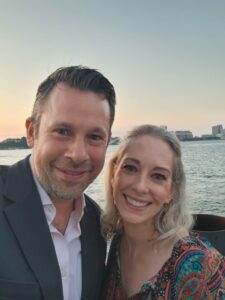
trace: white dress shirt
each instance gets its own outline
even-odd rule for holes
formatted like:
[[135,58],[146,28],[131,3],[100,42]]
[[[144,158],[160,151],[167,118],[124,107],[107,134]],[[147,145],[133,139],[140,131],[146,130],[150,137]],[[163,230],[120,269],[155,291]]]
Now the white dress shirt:
[[60,269],[61,273],[64,300],[81,300],[82,284],[82,277],[81,254],[81,243],[79,238],[81,234],[80,221],[82,217],[85,204],[85,200],[83,195],[80,199],[75,201],[75,210],[71,214],[66,230],[64,235],[55,228],[52,223],[56,214],[56,209],[54,205],[48,195],[39,183],[35,177],[34,178],[35,182],[42,202],[45,214],[54,245]]

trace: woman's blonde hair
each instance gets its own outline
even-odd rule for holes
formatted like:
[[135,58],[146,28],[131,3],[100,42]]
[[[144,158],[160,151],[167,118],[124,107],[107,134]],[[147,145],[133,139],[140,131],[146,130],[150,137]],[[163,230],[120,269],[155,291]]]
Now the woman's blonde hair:
[[167,240],[177,235],[185,229],[189,230],[193,223],[193,218],[187,206],[185,195],[185,175],[181,155],[181,149],[179,141],[175,135],[160,127],[152,125],[141,125],[133,129],[121,143],[109,161],[106,171],[105,182],[105,198],[106,196],[105,209],[101,217],[102,229],[103,234],[107,239],[111,239],[115,234],[119,234],[123,232],[123,224],[113,198],[113,193],[112,180],[114,171],[121,160],[131,141],[141,136],[148,135],[162,140],[168,144],[174,155],[174,161],[172,179],[172,183],[174,190],[173,198],[170,203],[165,205],[155,218],[155,226],[160,234],[157,240]]

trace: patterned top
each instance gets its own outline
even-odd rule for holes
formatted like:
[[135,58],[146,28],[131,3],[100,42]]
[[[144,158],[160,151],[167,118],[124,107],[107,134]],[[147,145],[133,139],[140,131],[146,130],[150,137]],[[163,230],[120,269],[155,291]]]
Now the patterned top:
[[107,273],[102,300],[197,300],[202,299],[215,300],[221,300],[225,299],[225,259],[207,240],[202,238],[195,233],[189,233],[191,235],[180,240],[174,245],[171,256],[155,276],[144,283],[140,291],[136,294],[128,298],[123,295],[121,284],[121,277],[119,265],[119,245],[120,239],[116,239],[111,246],[107,267]]

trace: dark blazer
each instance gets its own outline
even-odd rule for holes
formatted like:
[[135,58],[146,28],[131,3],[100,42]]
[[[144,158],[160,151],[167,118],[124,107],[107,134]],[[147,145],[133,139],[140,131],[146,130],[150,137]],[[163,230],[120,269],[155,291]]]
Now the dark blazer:
[[[29,157],[11,166],[0,166],[0,300],[63,300],[62,284],[60,271],[53,243],[40,198],[33,179],[29,163]],[[85,195],[86,201],[86,205],[83,217],[81,223],[82,275],[82,300],[98,300],[100,293],[104,270],[106,245],[100,234],[99,208],[95,202]]]

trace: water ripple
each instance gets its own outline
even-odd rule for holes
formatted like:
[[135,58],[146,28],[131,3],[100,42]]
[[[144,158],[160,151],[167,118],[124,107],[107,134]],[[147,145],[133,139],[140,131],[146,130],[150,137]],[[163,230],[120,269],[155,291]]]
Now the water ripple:
[[[194,213],[205,213],[216,214],[225,216],[225,141],[198,141],[193,142],[184,142],[180,144],[182,145],[183,159],[187,181],[187,198]],[[103,180],[104,172],[102,171],[100,175],[90,186],[87,190],[87,193],[92,197],[103,207],[104,205],[104,201]],[[29,154],[31,150],[0,150],[0,164],[11,164],[15,162]],[[115,150],[117,146],[109,146],[106,158],[106,163],[111,153]]]

